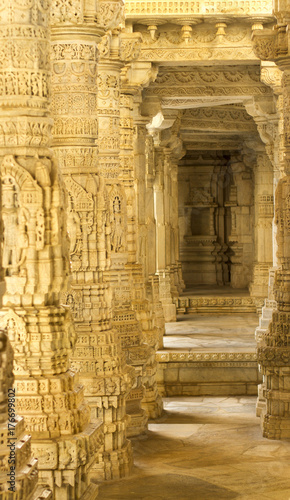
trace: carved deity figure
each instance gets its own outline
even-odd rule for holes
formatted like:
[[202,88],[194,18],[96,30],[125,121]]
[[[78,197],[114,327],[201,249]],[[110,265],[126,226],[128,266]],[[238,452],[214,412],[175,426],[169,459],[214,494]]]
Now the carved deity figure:
[[26,255],[25,248],[28,248],[28,240],[26,224],[27,224],[26,218],[23,211],[14,209],[4,210],[2,215],[4,227],[3,234],[3,259],[2,264],[3,268],[7,270],[8,275],[13,275],[18,273],[20,265],[24,262]]
[[68,231],[70,239],[70,254],[71,254],[75,253],[77,245],[77,241],[80,230],[80,226],[79,219],[78,215],[74,212],[72,210],[69,214],[68,219]]
[[122,249],[123,243],[123,231],[122,224],[121,205],[121,201],[120,199],[117,195],[114,199],[113,204],[113,220],[111,238],[111,250],[117,253]]

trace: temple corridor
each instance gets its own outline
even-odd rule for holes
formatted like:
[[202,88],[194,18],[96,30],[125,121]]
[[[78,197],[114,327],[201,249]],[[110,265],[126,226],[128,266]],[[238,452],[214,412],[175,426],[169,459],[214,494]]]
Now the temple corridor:
[[0,0],[0,496],[0,500],[119,500],[208,499],[289,500],[290,412],[290,0]]

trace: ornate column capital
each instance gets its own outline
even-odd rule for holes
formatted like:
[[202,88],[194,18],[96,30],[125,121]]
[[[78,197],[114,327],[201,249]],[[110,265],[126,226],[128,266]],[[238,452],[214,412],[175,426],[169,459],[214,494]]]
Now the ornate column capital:
[[75,31],[77,25],[79,35],[82,27],[86,27],[87,34],[89,25],[94,33],[102,37],[106,31],[117,28],[124,20],[124,7],[123,0],[75,0],[68,2],[65,0],[52,0],[51,9],[51,25],[62,33],[70,33]]

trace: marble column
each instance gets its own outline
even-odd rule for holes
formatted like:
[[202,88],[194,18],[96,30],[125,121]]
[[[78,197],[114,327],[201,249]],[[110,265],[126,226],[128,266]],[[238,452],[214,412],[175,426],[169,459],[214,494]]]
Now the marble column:
[[168,211],[166,205],[168,209],[168,199],[166,189],[168,186],[168,179],[169,159],[171,151],[162,147],[156,147],[155,166],[154,197],[154,205],[156,225],[156,273],[159,278],[159,287],[160,299],[163,307],[165,322],[176,321],[176,306],[173,302],[171,292],[170,254],[170,239],[169,228],[167,222]]
[[40,500],[41,497],[47,500],[52,500],[52,491],[46,488],[38,487],[38,482],[37,459],[32,457],[31,450],[31,437],[26,433],[24,421],[23,417],[19,417],[16,412],[15,401],[15,389],[13,389],[13,350],[5,333],[0,330],[0,368],[1,372],[0,389],[1,404],[0,407],[0,430],[1,434],[0,453],[0,465],[1,469],[0,480],[0,499],[14,499],[18,498],[30,500]]
[[69,270],[68,245],[66,229],[66,201],[63,183],[57,163],[52,155],[50,138],[52,122],[49,109],[50,83],[49,33],[50,3],[33,0],[24,4],[18,0],[5,4],[1,12],[1,44],[7,48],[1,69],[0,124],[2,133],[0,146],[1,210],[3,229],[3,242],[2,265],[4,271],[6,287],[0,321],[1,327],[6,329],[15,353],[14,366],[17,412],[25,418],[25,428],[32,438],[33,455],[38,458],[39,482],[51,489],[55,500],[67,500],[81,497],[86,494],[93,499],[97,496],[97,485],[90,483],[91,472],[96,463],[103,436],[101,420],[91,420],[89,407],[84,402],[83,386],[78,382],[78,376],[70,367],[69,362],[76,335],[70,313],[60,305],[60,295],[66,289]]
[[273,247],[272,243],[274,207],[273,180],[273,167],[266,153],[261,152],[257,154],[254,170],[254,178],[255,186],[254,190],[255,206],[255,258],[252,282],[250,286],[250,293],[252,297],[258,305],[259,301],[264,300],[268,293],[269,270],[273,265]]
[[[160,398],[156,390],[153,402],[151,388],[147,387],[146,368],[148,364],[153,367],[156,363],[154,353],[151,347],[144,343],[145,337],[143,331],[147,331],[149,336],[152,332],[152,321],[149,306],[144,296],[145,288],[141,268],[136,262],[137,238],[136,202],[133,172],[134,165],[133,144],[133,95],[128,88],[121,93],[121,79],[126,80],[127,70],[121,71],[123,66],[134,58],[139,46],[140,39],[139,34],[114,34],[111,38],[104,39],[98,71],[99,84],[98,103],[99,137],[99,158],[100,174],[103,178],[108,191],[109,213],[112,228],[111,239],[111,264],[106,273],[106,278],[113,288],[113,325],[119,334],[123,351],[129,364],[135,368],[136,382],[127,399],[127,409],[130,419],[127,433],[131,436],[144,432],[147,426],[148,414],[143,407],[150,391],[150,403],[160,409]],[[152,370],[153,378],[150,382],[155,383],[155,370]]]
[[282,176],[278,182],[275,195],[275,221],[277,228],[277,267],[274,277],[273,292],[276,303],[276,308],[272,314],[272,318],[267,329],[260,336],[258,346],[258,360],[263,374],[264,382],[263,395],[265,402],[259,412],[264,436],[273,439],[288,439],[290,435],[290,392],[289,388],[290,374],[289,364],[290,356],[289,330],[290,318],[290,237],[289,226],[290,208],[289,204],[290,194],[290,123],[289,114],[290,92],[290,56],[288,51],[289,37],[289,32],[286,28],[290,21],[290,1],[281,2],[277,0],[275,4],[275,13],[280,23],[274,31],[268,30],[262,35],[255,31],[253,35],[254,49],[260,58],[274,61],[283,73],[281,84],[283,104],[283,171]]
[[253,155],[237,155],[232,155],[230,162],[230,170],[232,175],[233,183],[230,196],[231,224],[230,234],[228,240],[229,241],[231,269],[231,287],[236,288],[246,288],[251,281],[254,252],[254,244],[253,240],[254,232],[254,212],[253,201],[254,197],[253,188],[253,174],[252,170],[254,162]]
[[[68,229],[70,238],[70,254],[72,273],[71,287],[63,296],[64,303],[71,308],[77,332],[77,342],[71,358],[71,366],[79,371],[85,391],[85,397],[90,406],[92,418],[100,418],[104,423],[104,445],[99,454],[99,462],[94,469],[94,477],[98,479],[113,479],[123,477],[130,473],[132,465],[132,455],[131,444],[127,439],[128,418],[126,414],[126,400],[134,382],[134,372],[127,364],[121,348],[121,341],[118,333],[112,324],[112,288],[104,278],[111,265],[111,245],[118,237],[113,231],[108,190],[101,172],[102,164],[98,164],[98,144],[101,152],[105,139],[115,145],[114,126],[108,134],[106,119],[100,119],[98,135],[98,100],[102,100],[104,87],[97,70],[98,54],[97,46],[109,21],[102,24],[98,16],[95,24],[85,17],[76,24],[68,26],[63,23],[54,24],[52,32],[53,89],[54,137],[54,147],[64,178],[69,200],[67,212]],[[106,77],[115,93],[115,75],[108,73]],[[110,107],[109,121],[115,122],[114,107]],[[119,13],[120,2],[114,5]]]
[[[138,203],[135,160],[134,143],[134,103],[136,96],[140,96],[142,87],[150,82],[155,76],[155,71],[151,67],[151,63],[139,64],[133,62],[124,69],[121,78],[122,83],[120,104],[121,122],[120,136],[121,140],[120,162],[121,170],[121,180],[125,191],[127,203],[127,230],[128,262],[126,266],[131,284],[131,303],[142,332],[143,349],[146,354],[147,359],[144,366],[143,383],[145,390],[142,406],[151,419],[160,416],[162,409],[161,397],[158,392],[156,380],[157,364],[155,358],[155,353],[159,343],[157,326],[155,324],[155,317],[152,303],[148,300],[144,273],[142,264],[138,260],[137,250],[138,246]],[[124,41],[128,41],[128,35],[124,35]]]
[[142,266],[146,288],[146,294],[153,312],[154,320],[154,324],[157,330],[156,334],[150,338],[146,334],[146,340],[155,350],[163,347],[163,338],[165,327],[165,323],[163,309],[159,297],[159,281],[156,275],[156,231],[154,213],[154,198],[153,187],[154,165],[154,147],[153,138],[149,134],[146,126],[149,122],[149,117],[141,116],[140,110],[141,96],[135,96],[134,119],[134,159],[136,186],[137,206],[138,228],[138,243],[137,260]]

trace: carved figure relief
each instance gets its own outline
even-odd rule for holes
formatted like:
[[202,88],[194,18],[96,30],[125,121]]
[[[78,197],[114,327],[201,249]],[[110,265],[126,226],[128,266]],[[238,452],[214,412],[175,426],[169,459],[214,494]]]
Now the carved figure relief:
[[113,200],[113,212],[112,221],[111,244],[111,250],[116,253],[120,252],[120,251],[124,250],[124,242],[123,223],[124,223],[122,214],[121,199],[117,194]]

